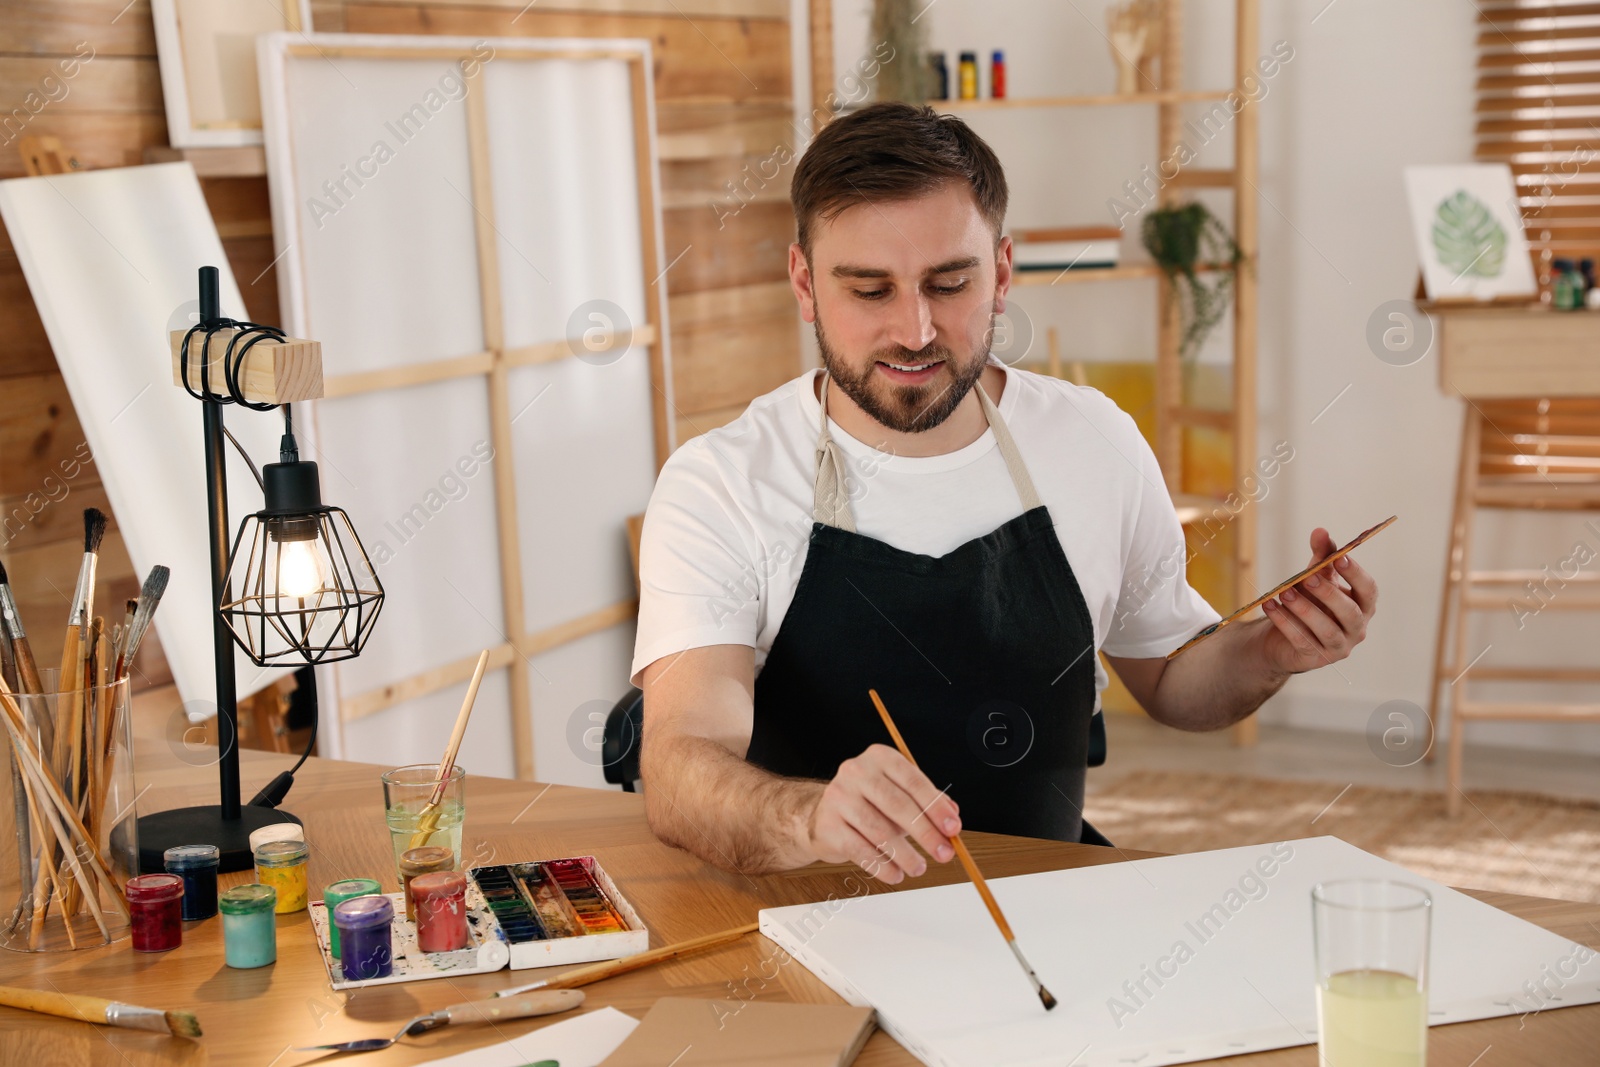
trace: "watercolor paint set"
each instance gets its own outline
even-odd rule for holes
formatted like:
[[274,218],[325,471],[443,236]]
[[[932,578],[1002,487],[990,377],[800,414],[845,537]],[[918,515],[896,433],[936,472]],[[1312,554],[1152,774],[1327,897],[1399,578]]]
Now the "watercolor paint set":
[[648,949],[648,930],[593,856],[475,868],[467,873],[509,947],[511,969],[591,962],[636,954]]
[[418,947],[416,922],[406,919],[403,895],[389,894],[395,914],[391,927],[392,971],[386,977],[364,980],[346,978],[336,955],[330,950],[329,911],[324,901],[311,901],[308,911],[333,988],[343,989],[513,969],[580,964],[634,955],[649,949],[649,933],[636,912],[593,856],[483,866],[468,871],[466,895],[468,939],[466,947],[454,952],[424,952]]

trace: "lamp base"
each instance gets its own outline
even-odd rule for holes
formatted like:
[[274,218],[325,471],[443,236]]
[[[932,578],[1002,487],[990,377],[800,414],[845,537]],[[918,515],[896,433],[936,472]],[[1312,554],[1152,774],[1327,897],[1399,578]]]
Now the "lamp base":
[[262,827],[278,823],[300,823],[298,818],[283,810],[249,805],[241,806],[239,819],[223,819],[221,805],[204,805],[157,812],[138,819],[139,865],[142,873],[157,873],[164,870],[164,851],[171,847],[189,844],[214,844],[221,851],[219,871],[224,872],[247,870],[254,865],[248,839],[251,833]]

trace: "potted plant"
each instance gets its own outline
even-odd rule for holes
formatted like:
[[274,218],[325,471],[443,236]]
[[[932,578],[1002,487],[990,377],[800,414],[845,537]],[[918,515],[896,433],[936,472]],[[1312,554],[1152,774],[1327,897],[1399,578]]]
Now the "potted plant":
[[[1171,284],[1170,292],[1180,314],[1180,356],[1186,358],[1196,352],[1227,311],[1235,274],[1244,257],[1224,224],[1199,201],[1152,210],[1143,221],[1140,240]],[[1216,272],[1216,280],[1208,285],[1199,274],[1203,270]]]

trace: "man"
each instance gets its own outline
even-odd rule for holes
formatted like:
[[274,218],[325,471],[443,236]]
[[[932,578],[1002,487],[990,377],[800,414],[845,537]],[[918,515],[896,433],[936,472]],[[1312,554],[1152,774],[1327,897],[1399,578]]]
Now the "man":
[[[645,700],[642,764],[648,819],[659,838],[727,869],[755,872],[850,861],[890,885],[925,871],[924,853],[943,863],[952,856],[947,836],[966,828],[1079,841],[1089,729],[1104,684],[1098,649],[1154,720],[1187,730],[1220,730],[1251,713],[1292,675],[1344,658],[1362,638],[1377,601],[1374,581],[1350,558],[1265,606],[1265,618],[1231,627],[1169,663],[1164,655],[1218,617],[1185,582],[1183,534],[1154,458],[1131,419],[1100,393],[990,360],[992,316],[1003,311],[1012,273],[1012,240],[1001,235],[1008,187],[993,151],[958,119],[907,105],[881,103],[833,121],[799,161],[790,191],[798,228],[788,267],[803,318],[813,323],[824,366],[754,401],[739,420],[687,442],[665,465],[647,511],[641,554],[642,597],[634,670]],[[897,754],[867,695],[881,693],[918,764]],[[1310,536],[1313,561],[1335,548],[1325,529]]]

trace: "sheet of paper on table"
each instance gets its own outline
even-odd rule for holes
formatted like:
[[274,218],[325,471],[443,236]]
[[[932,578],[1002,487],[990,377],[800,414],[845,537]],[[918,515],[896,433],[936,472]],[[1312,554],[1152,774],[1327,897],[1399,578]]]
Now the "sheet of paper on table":
[[1318,882],[1347,878],[1386,878],[1423,886],[1433,897],[1429,1024],[1435,1025],[1600,1002],[1600,954],[1338,840],[1323,837],[991,880],[990,885],[1040,978],[1060,1001],[1057,1010],[1044,1012],[970,883],[848,898],[760,912],[760,930],[852,1004],[875,1007],[880,1025],[926,1064],[938,1067],[1098,1067],[1136,1062],[1151,1067],[1314,1043],[1316,1028],[1310,889]]
[[605,1007],[548,1025],[514,1040],[427,1062],[427,1067],[524,1067],[546,1060],[554,1060],[562,1067],[595,1067],[618,1047],[639,1024],[634,1018],[611,1007]]

